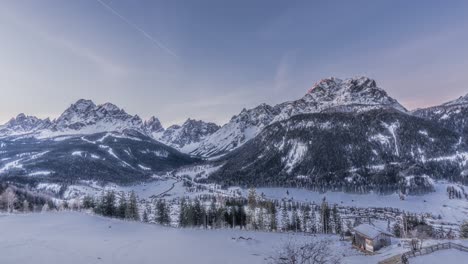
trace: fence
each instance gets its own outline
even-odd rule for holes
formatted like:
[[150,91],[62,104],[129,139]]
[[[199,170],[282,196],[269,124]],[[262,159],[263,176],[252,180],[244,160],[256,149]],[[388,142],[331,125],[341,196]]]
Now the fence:
[[403,254],[402,253],[401,259],[402,263],[405,264],[409,264],[409,259],[415,257],[429,254],[439,250],[449,249],[453,248],[461,251],[468,252],[468,247],[466,247],[462,245],[450,242],[439,244],[433,246],[425,247],[419,250],[407,252]]

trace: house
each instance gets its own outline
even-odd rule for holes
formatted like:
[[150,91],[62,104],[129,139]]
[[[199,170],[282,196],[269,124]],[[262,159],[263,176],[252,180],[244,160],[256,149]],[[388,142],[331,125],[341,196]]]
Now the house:
[[393,237],[392,233],[387,232],[369,224],[361,224],[353,229],[354,233],[353,238],[353,245],[361,249],[369,252],[373,252],[378,250],[383,247],[387,246],[391,244],[391,237]]

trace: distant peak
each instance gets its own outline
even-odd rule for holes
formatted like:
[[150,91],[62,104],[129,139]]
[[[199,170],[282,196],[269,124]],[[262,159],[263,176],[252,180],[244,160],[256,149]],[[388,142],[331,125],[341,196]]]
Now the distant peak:
[[338,84],[342,82],[342,80],[335,77],[331,77],[329,78],[321,79],[321,80],[317,82],[309,89],[307,93],[312,93],[319,90],[323,89],[327,89],[330,87],[336,86]]
[[93,101],[85,99],[79,99],[73,104],[72,104],[70,108],[74,108],[83,111],[88,110],[88,109],[96,107],[96,106]]
[[326,90],[341,88],[353,88],[357,87],[368,88],[377,88],[376,81],[368,77],[364,76],[359,76],[357,77],[349,78],[344,80],[334,77],[327,78],[323,79],[316,83],[309,89],[307,93],[322,92]]
[[105,103],[101,105],[99,105],[99,107],[109,112],[118,112],[122,110],[117,106],[114,104],[108,102],[106,103]]
[[26,117],[27,116],[23,113],[21,113],[17,115],[16,118],[17,119],[25,119]]

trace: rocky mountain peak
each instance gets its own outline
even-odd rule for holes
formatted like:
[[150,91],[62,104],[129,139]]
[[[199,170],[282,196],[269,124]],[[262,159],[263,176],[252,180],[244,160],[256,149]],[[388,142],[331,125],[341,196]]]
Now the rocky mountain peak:
[[160,132],[164,131],[164,129],[159,119],[154,116],[153,116],[144,122],[144,125],[147,131],[151,133],[154,132]]

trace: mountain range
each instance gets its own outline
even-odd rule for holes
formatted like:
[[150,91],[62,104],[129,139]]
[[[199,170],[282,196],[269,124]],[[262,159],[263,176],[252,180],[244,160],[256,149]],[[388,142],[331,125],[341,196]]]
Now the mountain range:
[[199,180],[217,182],[227,186],[233,185],[304,186],[311,188],[337,189],[351,191],[378,190],[384,192],[405,188],[411,193],[430,190],[433,179],[446,179],[467,182],[468,146],[466,140],[467,129],[468,95],[438,106],[409,111],[377,85],[376,81],[366,77],[359,77],[342,80],[333,77],[319,81],[300,99],[275,105],[262,104],[252,109],[244,109],[221,127],[213,123],[190,119],[181,124],[164,128],[155,116],[145,121],[136,115],[131,115],[111,103],[96,105],[93,101],[80,99],[54,120],[20,114],[0,127],[0,172],[3,178],[37,181],[48,180],[61,181],[94,180],[106,182],[129,182],[146,179],[161,173],[176,170],[181,167],[203,164],[218,168],[208,177]]

